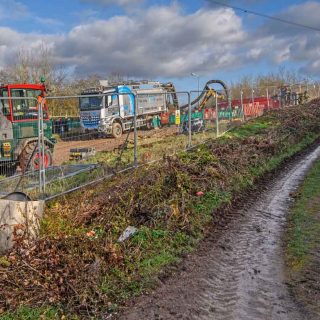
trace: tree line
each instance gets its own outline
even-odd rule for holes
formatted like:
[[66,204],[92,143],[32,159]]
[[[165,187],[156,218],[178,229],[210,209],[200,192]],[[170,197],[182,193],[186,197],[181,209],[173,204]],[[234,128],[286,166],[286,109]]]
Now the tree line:
[[[35,49],[20,49],[9,65],[0,71],[0,83],[39,83],[41,77],[45,77],[47,89],[50,96],[72,96],[79,95],[81,91],[87,88],[99,86],[99,81],[102,77],[94,74],[83,77],[75,76],[71,74],[66,67],[58,65],[55,61],[52,51],[44,43]],[[244,97],[250,97],[253,89],[255,96],[266,96],[266,87],[270,96],[277,93],[278,88],[287,84],[291,85],[304,83],[303,88],[295,86],[293,90],[306,90],[307,86],[311,96],[319,96],[320,90],[319,83],[315,84],[298,73],[281,67],[277,72],[271,72],[265,75],[245,76],[239,80],[229,83],[229,88],[233,98],[240,98],[240,93],[242,90]],[[48,105],[52,116],[78,116],[78,99],[74,98],[72,99],[52,100],[48,98]],[[116,81],[126,80],[128,78],[116,72],[112,72],[104,77],[109,80]]]

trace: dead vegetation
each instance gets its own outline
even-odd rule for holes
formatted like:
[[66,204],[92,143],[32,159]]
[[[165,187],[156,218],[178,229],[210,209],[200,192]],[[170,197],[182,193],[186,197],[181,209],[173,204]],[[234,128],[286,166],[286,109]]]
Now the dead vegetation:
[[[14,310],[24,305],[35,307],[55,306],[67,313],[76,314],[80,317],[97,316],[113,310],[128,297],[139,294],[153,283],[165,265],[175,262],[180,255],[190,250],[202,236],[209,222],[218,223],[221,217],[216,210],[223,205],[229,205],[236,194],[247,189],[263,174],[274,169],[284,160],[313,142],[320,136],[320,101],[316,100],[306,105],[289,108],[268,114],[233,130],[220,139],[214,140],[189,152],[184,152],[172,157],[167,157],[160,163],[144,167],[132,172],[120,175],[113,179],[90,189],[80,191],[57,201],[48,204],[39,239],[31,244],[22,237],[16,237],[16,247],[0,258],[0,311]],[[128,225],[138,227],[138,232],[124,243],[116,241]]]

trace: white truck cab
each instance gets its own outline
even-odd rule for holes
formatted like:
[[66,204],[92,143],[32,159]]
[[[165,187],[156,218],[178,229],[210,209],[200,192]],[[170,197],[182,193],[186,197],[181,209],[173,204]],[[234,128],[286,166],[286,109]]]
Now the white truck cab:
[[[123,132],[132,129],[135,110],[137,117],[137,127],[148,126],[154,117],[158,116],[162,113],[167,112],[167,91],[162,87],[160,83],[156,82],[143,81],[137,82],[132,81],[120,83],[110,83],[105,81],[101,81],[101,87],[89,89],[82,92],[79,100],[80,110],[80,121],[82,129],[87,132],[94,130],[118,138],[122,135]],[[142,88],[142,86],[149,86],[149,88]]]

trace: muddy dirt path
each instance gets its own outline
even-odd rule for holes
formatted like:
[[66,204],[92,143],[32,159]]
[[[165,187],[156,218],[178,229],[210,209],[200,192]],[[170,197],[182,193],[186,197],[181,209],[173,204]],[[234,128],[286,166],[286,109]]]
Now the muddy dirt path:
[[192,256],[184,262],[177,274],[164,281],[157,290],[149,295],[140,298],[120,315],[119,319],[133,320],[148,319],[184,319],[251,320],[267,319],[292,320],[313,319],[295,304],[286,284],[282,245],[282,236],[286,221],[286,213],[291,201],[290,195],[296,189],[315,160],[320,157],[320,146],[318,148],[284,170],[277,180],[269,184],[255,201],[237,212],[240,216],[226,227],[222,227],[221,235],[218,240],[208,238],[200,247],[199,252]]

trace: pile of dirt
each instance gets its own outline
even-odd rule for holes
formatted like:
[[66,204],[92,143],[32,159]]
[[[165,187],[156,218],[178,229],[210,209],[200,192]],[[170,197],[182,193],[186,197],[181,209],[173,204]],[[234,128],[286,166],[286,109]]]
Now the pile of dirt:
[[[224,218],[216,209],[230,205],[235,195],[247,189],[264,173],[275,168],[279,163],[319,137],[320,127],[320,101],[316,100],[308,104],[269,113],[230,132],[222,138],[212,141],[189,152],[184,152],[174,157],[165,157],[161,163],[141,168],[128,174],[124,174],[90,189],[79,191],[63,199],[49,204],[41,228],[41,236],[37,241],[29,242],[23,237],[23,233],[17,233],[15,247],[0,259],[0,310],[15,309],[22,305],[37,307],[45,305],[60,305],[68,312],[87,315],[98,315],[114,308],[116,304],[121,302],[130,296],[141,293],[147,282],[167,264],[176,261],[176,257],[189,250],[203,234],[208,224],[212,222],[218,224]],[[134,226],[139,229],[135,235],[125,242],[116,241],[127,226]]]

